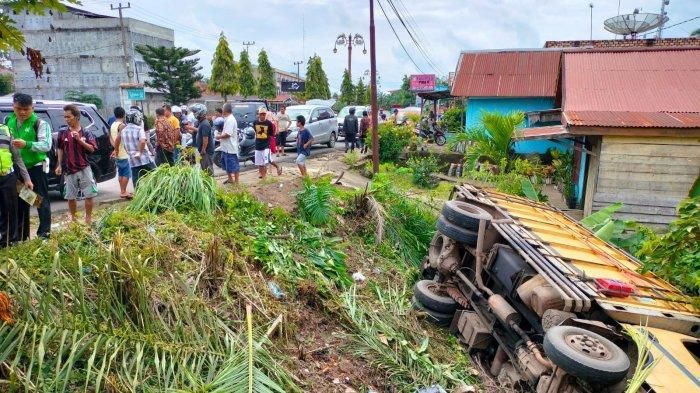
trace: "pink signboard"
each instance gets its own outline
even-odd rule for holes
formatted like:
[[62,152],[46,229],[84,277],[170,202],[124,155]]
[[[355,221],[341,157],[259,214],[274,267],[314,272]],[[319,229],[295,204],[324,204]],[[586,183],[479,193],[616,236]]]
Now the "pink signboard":
[[436,82],[436,76],[433,74],[415,74],[410,76],[410,90],[415,92],[430,91],[435,90]]

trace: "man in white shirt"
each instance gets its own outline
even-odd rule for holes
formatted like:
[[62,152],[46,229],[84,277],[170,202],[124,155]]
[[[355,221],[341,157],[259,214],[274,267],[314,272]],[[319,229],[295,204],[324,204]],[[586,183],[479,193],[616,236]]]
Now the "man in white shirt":
[[232,107],[230,103],[226,103],[223,107],[224,123],[222,132],[217,131],[215,137],[220,142],[218,150],[222,151],[222,165],[227,174],[228,178],[223,184],[238,184],[240,168],[238,157],[239,151],[238,128],[236,119],[232,114]]

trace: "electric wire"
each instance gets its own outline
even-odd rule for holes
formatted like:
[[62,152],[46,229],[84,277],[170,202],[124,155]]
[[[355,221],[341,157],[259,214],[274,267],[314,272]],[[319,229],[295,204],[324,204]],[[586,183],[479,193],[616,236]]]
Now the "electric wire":
[[422,69],[418,66],[414,59],[411,56],[407,50],[405,46],[401,40],[389,18],[383,6],[382,5],[380,0],[377,1],[377,2],[391,29],[406,55],[413,64],[419,71],[419,72],[424,73]]
[[414,34],[409,28],[401,15],[401,14],[392,0],[386,0],[392,9],[402,25],[417,48],[420,53],[424,58],[429,66],[438,73],[441,73],[432,61],[420,43],[419,43]]

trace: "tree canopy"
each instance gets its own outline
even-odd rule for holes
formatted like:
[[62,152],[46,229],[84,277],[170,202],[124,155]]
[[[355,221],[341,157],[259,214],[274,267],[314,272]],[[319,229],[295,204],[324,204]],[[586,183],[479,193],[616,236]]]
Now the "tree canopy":
[[220,35],[218,44],[215,51],[212,62],[212,67],[211,76],[208,82],[208,88],[212,91],[218,93],[226,100],[228,95],[234,95],[239,89],[237,78],[237,66],[234,60],[233,54],[229,47],[226,37],[222,32]]
[[304,96],[307,99],[330,99],[331,94],[326,73],[325,72],[322,67],[322,60],[317,54],[312,57],[310,57],[307,63],[306,84],[306,88]]
[[148,45],[136,47],[136,51],[143,56],[144,60],[150,68],[148,75],[153,80],[145,82],[146,86],[154,88],[165,94],[166,101],[174,104],[187,102],[191,99],[201,97],[201,92],[194,83],[204,78],[198,72],[203,68],[198,66],[199,58],[187,59],[200,51],[179,47],[168,48],[163,46],[156,47]]
[[340,107],[352,104],[356,102],[355,90],[354,86],[353,86],[349,72],[346,69],[343,73],[343,76],[340,89],[339,104]]
[[259,77],[258,82],[258,97],[264,99],[274,99],[277,95],[277,86],[274,77],[274,72],[270,64],[266,51],[263,48],[258,55],[258,73]]
[[75,90],[68,90],[64,95],[64,99],[68,101],[73,101],[83,103],[91,103],[95,105],[99,109],[103,109],[103,103],[102,99],[98,96],[94,94],[85,93],[81,91]]
[[[7,6],[10,10],[19,14],[27,12],[31,14],[42,15],[46,12],[52,10],[61,12],[66,10],[65,4],[69,4],[80,5],[80,0],[44,0],[40,1],[32,0],[15,0],[11,1],[4,1],[3,5]],[[0,13],[0,51],[5,51],[11,49],[19,52],[23,50],[25,42],[24,35],[22,31],[16,27],[15,21],[10,17],[9,12]]]
[[240,60],[238,65],[239,77],[239,92],[243,97],[247,97],[252,96],[256,94],[256,82],[253,73],[252,65],[248,56],[248,52],[244,50],[240,55]]
[[360,78],[357,83],[355,87],[355,103],[359,105],[367,105],[370,100],[368,90],[369,92],[369,87],[364,84],[363,78]]
[[402,79],[402,84],[400,89],[390,92],[392,93],[378,95],[379,105],[387,108],[393,105],[399,105],[403,107],[409,106],[414,104],[416,100],[416,94],[410,91],[410,80],[408,76],[404,75]]

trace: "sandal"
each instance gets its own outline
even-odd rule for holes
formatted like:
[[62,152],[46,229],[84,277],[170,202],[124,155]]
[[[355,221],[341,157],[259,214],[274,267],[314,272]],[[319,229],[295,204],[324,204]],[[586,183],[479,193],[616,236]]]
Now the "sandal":
[[126,194],[124,195],[120,195],[120,198],[123,199],[129,200],[133,199],[133,194]]

